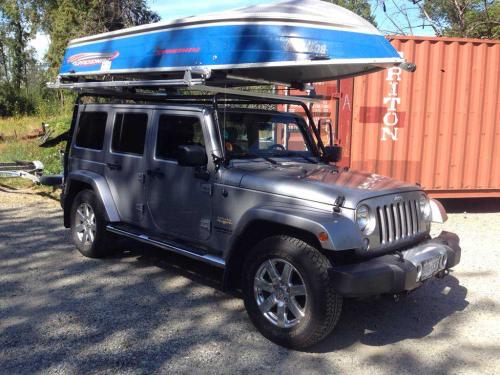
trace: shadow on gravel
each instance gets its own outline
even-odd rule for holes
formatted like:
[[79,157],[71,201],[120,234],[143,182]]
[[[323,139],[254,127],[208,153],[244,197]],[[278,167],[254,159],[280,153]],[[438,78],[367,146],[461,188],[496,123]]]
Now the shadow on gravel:
[[[21,216],[13,223],[14,210],[0,208],[0,373],[64,372],[69,373],[110,372],[185,372],[197,369],[203,372],[220,373],[236,369],[241,373],[264,373],[272,369],[278,372],[292,372],[298,368],[324,373],[335,373],[335,362],[327,361],[328,357],[290,351],[266,341],[249,322],[241,300],[221,291],[222,270],[173,254],[127,241],[123,253],[103,260],[86,259],[79,255],[71,244],[68,231],[62,227],[61,210],[34,205],[32,212],[43,211],[36,219]],[[467,308],[467,290],[452,274],[443,280],[434,280],[399,302],[383,299],[345,302],[343,315],[333,334],[309,352],[326,353],[351,349],[360,344],[380,347],[409,339],[426,337],[440,324],[438,336],[454,341],[453,330],[448,325],[465,323],[455,319],[441,320]],[[416,372],[429,370],[410,353],[403,352],[399,359],[405,368],[411,368]],[[459,353],[454,353],[438,370],[444,373],[453,370]],[[384,359],[374,356],[368,359],[374,363]],[[488,308],[499,310],[494,304]]]
[[450,275],[442,279],[430,280],[424,287],[417,290],[397,302],[388,298],[384,298],[360,300],[345,300],[342,316],[332,335],[310,351],[315,352],[327,352],[344,349],[356,343],[361,343],[372,346],[382,346],[399,342],[407,339],[422,338],[433,332],[435,326],[445,318],[459,311],[463,311],[470,304],[466,301],[467,289],[454,277]]
[[[242,373],[266,372],[272,368],[287,372],[294,362],[288,360],[288,351],[271,344],[261,337],[249,323],[240,300],[220,291],[222,271],[184,258],[140,245],[130,244],[122,254],[103,260],[87,259],[78,254],[70,243],[69,234],[61,225],[61,214],[57,208],[52,209],[34,204],[30,212],[44,211],[35,218],[19,216],[16,210],[0,208],[0,373],[129,373],[188,372],[198,369],[204,373],[217,373],[235,367]],[[331,365],[321,358],[300,359],[302,365],[325,374],[331,370]],[[270,350],[280,356],[279,360],[268,356]]]
[[0,183],[0,192],[19,196],[21,200],[23,195],[37,195],[43,198],[47,198],[59,202],[58,194],[56,194],[58,188],[52,188],[52,194],[44,191],[39,191],[31,186],[29,187],[18,188],[10,186],[6,184]]
[[500,198],[471,198],[467,199],[438,199],[443,205],[448,213],[491,213],[500,212]]
[[123,244],[122,249],[127,249],[107,259],[123,259],[132,258],[136,262],[138,267],[156,267],[169,272],[175,273],[192,281],[217,290],[222,292],[222,286],[223,270],[216,268],[204,263],[195,261],[189,258],[139,243],[126,240]]

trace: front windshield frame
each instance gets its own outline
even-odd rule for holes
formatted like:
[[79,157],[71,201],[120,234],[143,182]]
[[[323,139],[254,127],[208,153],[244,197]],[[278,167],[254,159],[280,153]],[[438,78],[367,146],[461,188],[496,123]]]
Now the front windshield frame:
[[[260,158],[283,157],[297,156],[306,157],[314,157],[321,161],[321,154],[317,145],[311,128],[303,117],[292,112],[285,112],[261,109],[235,108],[224,108],[219,108],[216,112],[217,121],[220,134],[220,138],[222,142],[222,150],[227,161],[235,159],[242,159],[248,157]],[[295,150],[287,150],[271,152],[264,151],[256,152],[248,150],[239,155],[227,150],[226,143],[224,121],[226,114],[249,114],[275,116],[280,116],[294,121],[287,121],[287,126],[294,125],[299,129],[307,149],[303,151]]]

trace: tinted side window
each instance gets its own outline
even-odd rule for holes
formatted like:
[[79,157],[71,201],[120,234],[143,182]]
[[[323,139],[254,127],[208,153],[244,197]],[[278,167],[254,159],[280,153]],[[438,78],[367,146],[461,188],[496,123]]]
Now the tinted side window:
[[143,113],[120,113],[116,115],[113,129],[112,144],[112,150],[116,152],[127,153],[142,155],[144,150],[148,118],[148,115]]
[[162,159],[177,160],[177,147],[181,145],[192,144],[196,144],[204,146],[204,141],[202,127],[199,118],[195,117],[178,116],[170,115],[161,115],[159,119],[156,146],[156,157]]
[[82,112],[80,115],[78,127],[75,142],[76,146],[86,148],[97,150],[102,150],[107,119],[107,112]]

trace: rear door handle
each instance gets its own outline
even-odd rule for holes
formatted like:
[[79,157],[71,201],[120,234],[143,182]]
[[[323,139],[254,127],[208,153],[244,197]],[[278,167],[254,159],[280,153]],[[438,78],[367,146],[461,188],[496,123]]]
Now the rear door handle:
[[121,170],[121,164],[111,163],[106,163],[107,167],[112,170]]
[[157,169],[155,170],[147,170],[146,172],[148,176],[153,177],[163,178],[165,175],[161,170]]

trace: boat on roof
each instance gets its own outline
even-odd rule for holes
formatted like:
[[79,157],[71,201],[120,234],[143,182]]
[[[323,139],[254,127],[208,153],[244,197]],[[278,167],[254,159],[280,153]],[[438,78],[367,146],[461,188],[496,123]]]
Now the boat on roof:
[[72,40],[67,47],[60,71],[60,79],[74,79],[78,77],[136,77],[144,79],[160,79],[170,77],[194,68],[210,71],[211,80],[229,81],[227,77],[287,83],[308,83],[343,78],[372,72],[403,63],[403,59],[384,36],[369,22],[345,8],[318,0],[285,0],[263,5],[255,5],[228,11],[144,25]]

